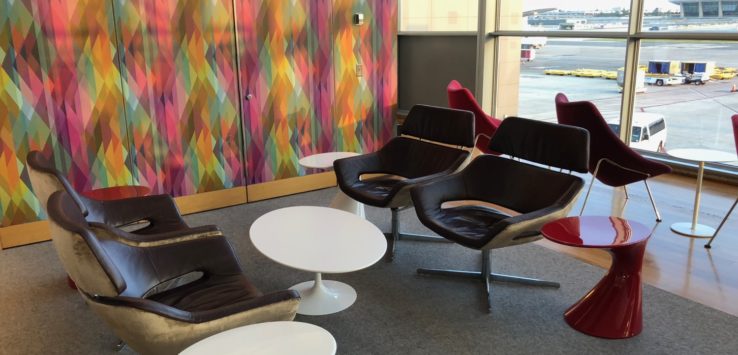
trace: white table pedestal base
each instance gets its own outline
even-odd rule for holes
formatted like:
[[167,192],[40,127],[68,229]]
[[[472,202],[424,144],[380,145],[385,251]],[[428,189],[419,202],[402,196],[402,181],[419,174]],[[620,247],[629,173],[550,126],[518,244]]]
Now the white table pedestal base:
[[297,313],[305,315],[323,315],[335,313],[343,310],[351,306],[355,301],[357,297],[356,291],[350,286],[341,282],[329,280],[323,281],[320,273],[316,273],[316,281],[311,281],[303,282],[289,288],[298,292],[301,297],[301,301]]
[[696,224],[694,229],[692,229],[692,222],[679,222],[671,225],[671,230],[679,234],[686,236],[702,238],[709,238],[713,236],[715,232],[714,228],[701,224]]
[[331,208],[339,209],[345,211],[358,215],[360,217],[365,219],[364,204],[357,201],[351,198],[344,193],[338,187],[338,190],[330,205]]

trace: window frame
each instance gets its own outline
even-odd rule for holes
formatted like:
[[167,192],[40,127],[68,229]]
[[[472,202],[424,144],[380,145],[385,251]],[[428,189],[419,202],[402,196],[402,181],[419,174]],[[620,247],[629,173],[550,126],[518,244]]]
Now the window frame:
[[[480,100],[483,108],[494,115],[499,116],[496,105],[501,95],[498,81],[500,61],[500,39],[504,37],[517,37],[544,36],[550,38],[581,38],[626,40],[625,73],[621,107],[620,137],[626,144],[630,144],[630,133],[633,127],[633,116],[636,91],[636,77],[642,41],[653,40],[678,41],[721,41],[738,42],[738,32],[706,32],[688,31],[672,32],[650,31],[643,28],[644,10],[645,0],[631,0],[628,27],[627,31],[589,31],[585,30],[571,31],[553,30],[549,31],[515,30],[505,30],[501,28],[502,15],[500,11],[503,1],[518,1],[516,0],[479,0],[478,20],[477,77],[476,95]],[[710,177],[738,184],[738,168],[723,164],[707,163],[704,174]],[[696,174],[697,164],[693,162],[675,158],[667,155],[648,152],[640,152],[645,156],[669,164],[678,172]]]

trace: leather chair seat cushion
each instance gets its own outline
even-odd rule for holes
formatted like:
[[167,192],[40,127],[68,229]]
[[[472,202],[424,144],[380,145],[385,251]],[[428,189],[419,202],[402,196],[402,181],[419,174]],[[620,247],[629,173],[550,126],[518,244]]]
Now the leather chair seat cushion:
[[242,275],[227,275],[219,276],[205,277],[191,283],[153,295],[147,298],[167,305],[175,308],[191,312],[205,311],[253,299],[262,296],[262,293],[257,289]]
[[449,230],[453,230],[454,234],[445,235],[445,237],[465,246],[476,249],[480,249],[490,241],[490,230],[495,223],[511,216],[492,208],[484,206],[472,205],[462,206],[442,209],[433,218],[443,227]]
[[404,179],[393,175],[389,175],[386,177],[382,177],[382,176],[359,181],[351,185],[351,188],[361,192],[365,198],[376,202],[375,203],[380,204],[393,198],[394,191],[392,190]]
[[[424,182],[428,179],[453,172],[469,155],[468,151],[405,137],[396,137],[376,153],[338,160],[334,165],[341,189],[350,197],[362,203],[377,207],[400,207],[412,205],[409,188],[418,183]],[[365,174],[389,174],[364,180],[358,178]]]

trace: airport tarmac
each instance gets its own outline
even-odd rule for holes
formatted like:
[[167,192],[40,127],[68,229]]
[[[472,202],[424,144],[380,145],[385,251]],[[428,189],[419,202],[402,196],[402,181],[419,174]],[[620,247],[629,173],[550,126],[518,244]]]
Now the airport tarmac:
[[[555,94],[562,91],[572,100],[588,100],[594,102],[607,119],[618,118],[621,104],[621,95],[616,81],[599,78],[586,78],[567,76],[550,76],[543,73],[544,69],[576,69],[580,68],[614,70],[623,66],[624,42],[595,40],[549,39],[548,44],[537,52],[537,57],[532,61],[521,65],[520,98],[520,116],[550,121],[556,121],[554,101]],[[730,117],[738,112],[738,92],[730,92],[732,85],[738,85],[738,77],[730,80],[712,80],[704,85],[676,85],[659,87],[646,85],[647,91],[636,95],[636,110],[663,114],[667,123],[668,133],[666,149],[687,148],[709,148],[735,153],[735,147]],[[641,65],[652,59],[662,59],[688,61],[714,60],[718,66],[738,67],[738,44],[713,43],[704,43],[648,43],[642,48]]]

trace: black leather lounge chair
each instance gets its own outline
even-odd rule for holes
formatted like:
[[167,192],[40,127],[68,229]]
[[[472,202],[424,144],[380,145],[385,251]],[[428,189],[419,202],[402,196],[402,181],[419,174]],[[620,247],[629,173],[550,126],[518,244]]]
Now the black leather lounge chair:
[[[392,215],[392,232],[386,234],[389,241],[388,258],[393,258],[395,242],[400,239],[429,240],[444,240],[440,238],[403,233],[399,231],[398,211],[412,206],[410,187],[450,174],[462,165],[469,156],[474,144],[474,117],[472,112],[445,108],[421,105],[416,105],[410,111],[399,132],[401,136],[393,138],[377,152],[354,157],[336,160],[334,164],[338,185],[345,194],[362,203],[377,207],[390,208]],[[369,174],[382,174],[382,176],[365,178]]]
[[[515,282],[532,285],[559,287],[558,283],[506,275],[495,274],[491,272],[490,250],[534,241],[541,238],[539,230],[546,222],[565,217],[573,206],[584,183],[580,177],[549,169],[553,167],[583,173],[587,173],[589,139],[587,130],[580,128],[511,117],[504,120],[490,142],[489,150],[510,156],[480,155],[461,172],[412,188],[412,196],[418,217],[423,224],[445,238],[462,245],[482,252],[482,272],[430,269],[417,269],[419,274],[471,277],[485,282],[489,309],[491,312],[490,281]],[[545,166],[535,165],[527,162],[539,163]],[[455,201],[459,204],[447,204]]]

